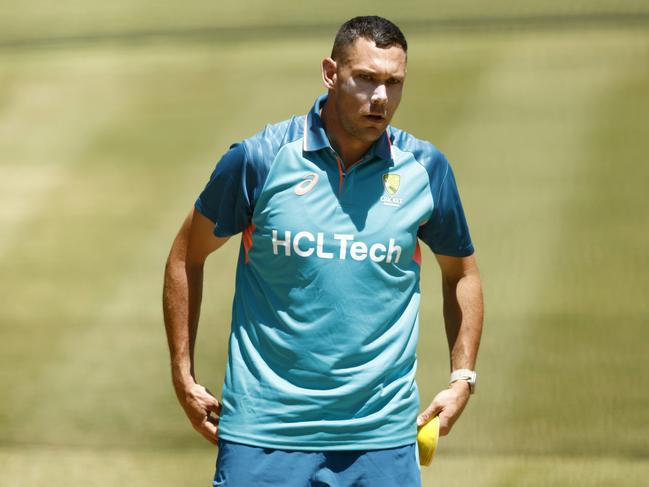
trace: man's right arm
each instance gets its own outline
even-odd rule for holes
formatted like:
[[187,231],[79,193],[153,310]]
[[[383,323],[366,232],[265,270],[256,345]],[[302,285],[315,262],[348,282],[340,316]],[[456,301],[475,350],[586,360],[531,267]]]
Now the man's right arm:
[[220,412],[220,403],[205,387],[195,382],[194,367],[194,348],[199,320],[203,282],[203,268],[207,256],[226,242],[228,238],[216,237],[213,233],[214,223],[194,209],[188,215],[181,227],[173,243],[165,268],[163,298],[163,307],[166,332],[170,352],[172,379],[174,388],[178,399],[194,428],[214,445],[218,437],[218,416]]

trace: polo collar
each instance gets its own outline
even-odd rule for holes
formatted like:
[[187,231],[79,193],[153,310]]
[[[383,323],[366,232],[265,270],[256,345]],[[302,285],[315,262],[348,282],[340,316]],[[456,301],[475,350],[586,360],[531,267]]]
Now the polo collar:
[[[325,148],[331,148],[320,113],[327,99],[327,94],[323,94],[317,98],[311,110],[305,117],[305,121],[303,143],[303,151],[307,152],[316,151]],[[372,145],[362,160],[370,159],[375,156],[388,161],[392,161],[392,144],[390,138],[390,126],[386,130]]]

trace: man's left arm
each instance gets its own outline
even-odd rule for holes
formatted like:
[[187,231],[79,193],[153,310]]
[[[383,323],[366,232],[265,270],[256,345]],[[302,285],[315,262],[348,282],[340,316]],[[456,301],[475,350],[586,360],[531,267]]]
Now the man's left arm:
[[[435,254],[442,273],[443,301],[443,312],[450,355],[451,371],[462,369],[474,370],[482,331],[483,319],[483,301],[480,275],[474,255],[466,257],[453,257]],[[435,416],[440,416],[440,435],[447,435],[463,411],[471,394],[467,380],[459,380],[454,382],[446,389],[437,394],[431,403],[417,418],[418,427],[424,425]]]

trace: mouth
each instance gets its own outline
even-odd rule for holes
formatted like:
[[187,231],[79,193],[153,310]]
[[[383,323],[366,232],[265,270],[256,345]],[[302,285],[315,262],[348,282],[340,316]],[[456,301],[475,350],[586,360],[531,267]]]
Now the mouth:
[[382,123],[385,121],[385,117],[383,115],[377,114],[369,114],[364,116],[364,118],[374,123]]

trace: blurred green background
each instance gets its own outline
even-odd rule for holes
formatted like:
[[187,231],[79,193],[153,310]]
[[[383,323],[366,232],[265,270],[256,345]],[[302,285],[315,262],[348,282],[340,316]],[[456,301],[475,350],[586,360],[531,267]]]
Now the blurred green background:
[[[203,1],[182,3],[145,0],[0,2],[0,486],[210,486],[216,451],[192,430],[172,392],[160,304],[163,265],[174,234],[228,144],[257,132],[266,123],[305,113],[320,92],[319,61],[329,53],[336,27],[353,15],[378,14],[399,22],[410,43],[407,89],[394,124],[440,146],[454,165],[483,275],[487,313],[480,357],[478,391],[450,436],[442,439],[433,465],[422,472],[424,486],[640,486],[649,483],[649,193],[649,4],[645,1],[512,2],[506,1],[320,2],[254,1],[225,4]],[[198,380],[218,392],[223,377],[238,238],[209,259],[198,351]],[[425,254],[418,381],[423,402],[447,385],[448,359],[442,321],[439,276],[433,257]]]

